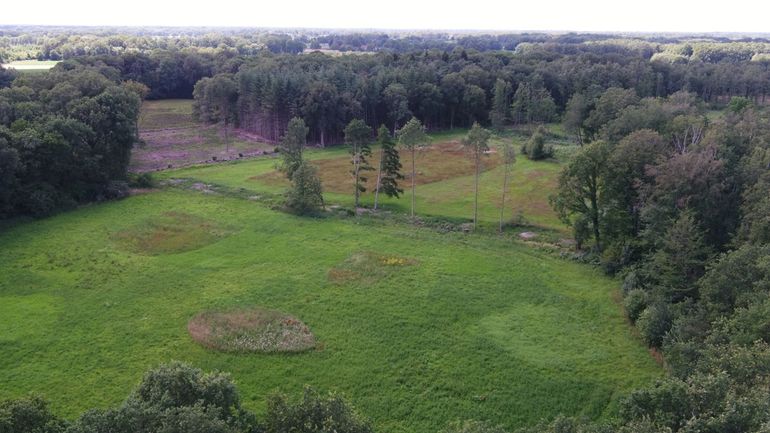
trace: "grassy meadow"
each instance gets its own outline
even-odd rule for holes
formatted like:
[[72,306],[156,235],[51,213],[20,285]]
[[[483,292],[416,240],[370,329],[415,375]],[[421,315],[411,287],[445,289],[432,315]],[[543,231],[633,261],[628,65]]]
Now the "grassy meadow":
[[[276,159],[265,157],[157,172],[158,180],[187,179],[188,183],[170,185],[117,202],[88,206],[47,219],[17,224],[0,233],[0,400],[35,392],[48,397],[57,413],[72,418],[89,408],[118,405],[146,370],[168,360],[182,360],[204,369],[230,371],[247,408],[264,411],[264,395],[277,390],[297,396],[306,383],[322,390],[339,390],[373,422],[377,432],[434,433],[453,419],[482,419],[512,429],[564,414],[601,419],[612,416],[623,394],[662,375],[662,371],[633,333],[616,299],[618,283],[592,267],[565,260],[485,229],[476,234],[442,233],[389,218],[357,217],[302,218],[278,212],[247,196],[283,193],[287,184],[275,171]],[[291,354],[244,354],[214,351],[195,343],[188,333],[187,322],[203,311],[252,307],[279,311],[303,321],[315,335],[315,350]],[[462,130],[434,136],[432,145],[418,159],[417,213],[466,221],[472,216],[473,175],[455,149]],[[532,162],[521,156],[514,166],[506,214],[509,220],[516,212],[535,227],[568,236],[546,203],[560,168],[559,161]],[[351,206],[353,194],[346,191],[347,152],[341,147],[308,151],[308,157],[322,168],[328,202]],[[480,216],[485,227],[493,228],[498,218],[502,167],[491,154],[482,177]],[[384,200],[386,210],[407,213],[410,199],[406,181],[403,198]],[[216,185],[242,194],[187,187],[192,182]],[[149,124],[166,125],[174,122],[143,119],[146,132]]]

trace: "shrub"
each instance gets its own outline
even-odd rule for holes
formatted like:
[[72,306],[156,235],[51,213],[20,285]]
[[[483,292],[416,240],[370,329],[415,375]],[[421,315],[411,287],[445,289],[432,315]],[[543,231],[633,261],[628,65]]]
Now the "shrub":
[[297,214],[303,215],[312,213],[318,211],[323,205],[322,187],[321,182],[315,167],[303,161],[295,171],[292,177],[292,186],[287,195],[286,202],[286,206]]
[[322,396],[310,387],[306,387],[301,401],[295,403],[291,402],[282,394],[275,394],[268,399],[266,420],[262,430],[266,433],[323,433],[327,432],[342,433],[372,433],[372,428],[369,422],[362,417],[339,395],[331,393],[326,396]]
[[522,147],[521,151],[531,160],[540,160],[553,157],[554,150],[552,146],[546,144],[546,136],[547,132],[544,127],[540,126],[535,131],[527,142]]
[[0,432],[5,433],[56,433],[63,432],[66,426],[65,422],[52,414],[46,402],[41,398],[37,396],[31,396],[22,398],[0,402]]
[[155,180],[149,172],[145,172],[140,174],[134,173],[129,174],[128,182],[130,187],[137,188],[152,188],[156,186]]
[[629,318],[632,322],[636,322],[641,314],[647,306],[648,301],[646,292],[640,289],[633,289],[624,297],[624,306]]
[[650,305],[640,313],[637,319],[636,324],[646,343],[652,347],[660,347],[664,337],[671,327],[672,323],[672,317],[667,305],[662,303],[656,303]]

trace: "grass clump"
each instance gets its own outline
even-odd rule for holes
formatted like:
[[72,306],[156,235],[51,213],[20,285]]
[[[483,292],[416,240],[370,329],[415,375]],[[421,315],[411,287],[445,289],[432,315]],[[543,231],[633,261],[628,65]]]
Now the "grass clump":
[[316,343],[315,338],[307,325],[295,318],[277,311],[258,308],[223,311],[208,311],[200,313],[191,319],[188,325],[188,332],[195,341],[208,348],[228,352],[257,352],[264,353],[301,352],[313,349]]

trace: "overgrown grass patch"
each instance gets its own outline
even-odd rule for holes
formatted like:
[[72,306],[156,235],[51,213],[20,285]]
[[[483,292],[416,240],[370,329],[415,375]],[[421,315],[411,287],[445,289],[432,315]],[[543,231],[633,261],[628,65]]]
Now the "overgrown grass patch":
[[[416,153],[416,170],[415,185],[423,185],[457,177],[466,176],[474,173],[475,168],[459,141],[455,140],[436,143]],[[343,157],[316,159],[312,162],[318,169],[325,191],[343,194],[353,191],[353,181],[350,173],[352,165],[349,157]],[[278,171],[271,171],[252,177],[254,181],[272,185],[288,187],[289,183],[284,174]],[[368,160],[375,169],[364,174],[368,179],[369,195],[372,195],[376,179],[376,169],[381,161],[379,153],[376,148]],[[400,156],[403,167],[402,171],[405,177],[401,185],[406,190],[411,184],[411,154],[401,149]],[[484,169],[489,170],[501,164],[501,159],[497,151],[493,149],[484,160]]]
[[330,282],[345,284],[355,283],[359,285],[370,285],[385,278],[404,267],[416,265],[417,261],[413,259],[396,255],[385,254],[369,251],[360,251],[352,254],[342,262],[328,271],[328,278]]
[[188,331],[193,340],[208,348],[228,352],[251,352],[272,353],[301,352],[313,349],[316,344],[315,338],[308,326],[298,319],[286,314],[276,311],[257,307],[246,309],[237,309],[226,311],[206,311],[198,314],[188,322]]
[[183,212],[175,211],[169,211],[150,217],[139,223],[113,233],[113,239],[132,252],[151,255],[156,254],[177,253],[196,249],[214,242],[231,233],[231,229],[212,220]]

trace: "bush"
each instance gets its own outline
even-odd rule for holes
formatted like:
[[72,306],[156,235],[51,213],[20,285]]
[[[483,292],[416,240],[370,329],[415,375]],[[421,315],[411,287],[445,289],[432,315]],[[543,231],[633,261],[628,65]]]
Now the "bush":
[[47,403],[42,398],[35,396],[31,396],[12,400],[8,400],[0,402],[0,432],[5,433],[56,433],[63,432],[66,425],[64,421],[54,416],[49,409]]
[[156,184],[155,180],[149,172],[139,174],[137,173],[130,173],[128,179],[129,186],[133,188],[155,188]]
[[640,313],[636,322],[637,327],[645,341],[651,347],[660,347],[666,334],[670,330],[672,323],[672,317],[667,305],[662,303],[656,303],[649,306]]
[[109,181],[104,191],[104,199],[109,200],[122,199],[128,197],[130,189],[128,182],[124,181]]
[[297,214],[304,215],[313,213],[319,210],[323,205],[322,186],[315,167],[303,161],[295,171],[292,177],[292,186],[287,195],[286,206]]
[[295,403],[290,402],[284,395],[276,394],[268,399],[266,420],[262,430],[266,433],[324,433],[328,432],[341,433],[373,433],[370,423],[362,417],[341,397],[333,393],[323,397],[310,387],[306,387],[302,401]]
[[630,320],[635,323],[641,314],[647,307],[648,300],[647,299],[647,294],[645,291],[638,289],[633,289],[624,297],[624,306]]
[[543,126],[539,126],[535,131],[527,142],[527,143],[522,146],[521,152],[526,155],[531,160],[540,160],[553,157],[554,150],[552,146],[546,144],[546,138],[547,132]]

